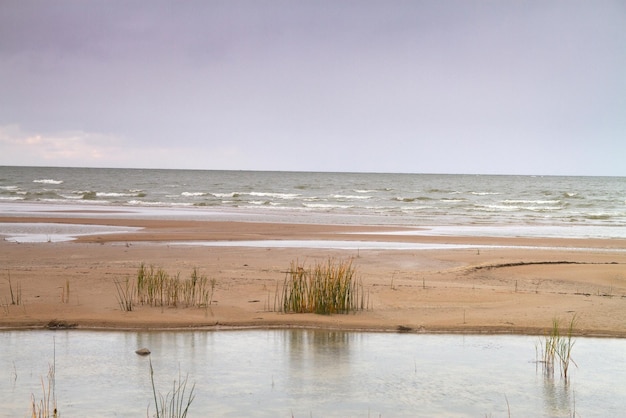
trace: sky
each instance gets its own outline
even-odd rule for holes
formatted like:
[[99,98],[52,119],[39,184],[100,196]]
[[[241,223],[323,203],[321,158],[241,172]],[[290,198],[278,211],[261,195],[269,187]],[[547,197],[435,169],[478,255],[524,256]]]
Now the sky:
[[626,176],[626,0],[505,1],[475,0],[127,0],[0,0],[0,165],[266,170]]

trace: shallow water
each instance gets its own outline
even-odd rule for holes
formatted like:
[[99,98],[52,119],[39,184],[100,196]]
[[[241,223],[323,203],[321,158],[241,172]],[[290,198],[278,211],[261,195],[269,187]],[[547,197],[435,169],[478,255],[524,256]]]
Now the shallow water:
[[125,227],[102,225],[49,223],[4,223],[0,222],[0,234],[7,241],[23,243],[26,242],[34,243],[71,241],[80,236],[92,235],[96,235],[133,232],[142,229],[135,227]]
[[65,330],[61,331],[5,331],[0,333],[0,397],[3,401],[2,416],[28,416],[31,394],[42,400],[41,379],[46,377],[50,363],[56,363],[56,396],[61,416],[120,417],[146,416],[147,407],[154,413],[148,358],[133,353],[138,347],[150,348],[157,388],[164,394],[171,389],[174,380],[188,373],[189,388],[195,382],[195,397],[188,416],[252,416],[283,417],[360,416],[364,417],[431,416],[508,416],[532,416],[619,416],[626,408],[626,340],[578,338],[572,354],[578,366],[573,368],[568,383],[559,377],[558,368],[553,378],[546,378],[536,361],[536,344],[540,338],[527,336],[431,335],[342,332],[318,330],[269,330],[158,332],[101,332]]

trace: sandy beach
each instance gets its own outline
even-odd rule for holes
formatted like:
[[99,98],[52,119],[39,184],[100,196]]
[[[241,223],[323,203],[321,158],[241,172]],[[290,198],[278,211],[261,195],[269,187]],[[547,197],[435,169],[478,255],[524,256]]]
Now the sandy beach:
[[[258,327],[321,327],[341,329],[416,332],[433,332],[543,334],[555,318],[567,323],[576,314],[578,335],[626,337],[626,241],[614,239],[583,239],[429,236],[398,234],[403,228],[391,227],[132,219],[73,218],[67,213],[62,217],[0,217],[0,222],[25,223],[51,223],[129,226],[143,228],[132,233],[88,235],[68,242],[19,243],[1,239],[0,328],[35,328],[58,327],[129,329]],[[310,265],[330,259],[351,260],[369,298],[369,309],[345,315],[287,314],[273,311],[277,286],[281,286],[290,263],[296,260]],[[135,280],[138,268],[142,263],[185,278],[196,268],[216,283],[212,304],[207,308],[163,308],[136,305],[131,313],[120,310],[115,284],[115,280]],[[292,242],[349,241],[353,245],[346,249],[276,245],[277,241]],[[368,248],[367,242],[387,243],[428,244],[422,249],[402,249]],[[271,240],[273,245],[241,246],[235,242]],[[217,241],[228,241],[229,245],[205,245]],[[19,295],[19,304],[10,303]]]

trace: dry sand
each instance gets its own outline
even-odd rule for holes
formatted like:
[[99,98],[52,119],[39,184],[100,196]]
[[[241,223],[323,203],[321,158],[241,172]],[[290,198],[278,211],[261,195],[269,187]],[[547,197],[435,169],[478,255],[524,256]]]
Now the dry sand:
[[[352,330],[385,330],[389,331],[540,334],[550,327],[554,317],[566,322],[576,313],[578,335],[626,337],[626,241],[620,240],[543,239],[385,235],[380,233],[399,228],[352,226],[195,221],[164,221],[111,219],[25,218],[9,217],[0,222],[47,222],[139,226],[144,230],[126,234],[88,236],[71,242],[53,243],[18,243],[0,240],[0,328],[62,327],[131,329],[258,327],[322,327]],[[370,309],[353,314],[342,315],[286,314],[273,312],[275,292],[291,262],[297,260],[310,264],[329,259],[353,259],[353,263],[369,297]],[[157,308],[138,306],[131,312],[122,312],[118,303],[115,280],[134,279],[141,263],[162,268],[169,273],[188,277],[194,267],[217,283],[210,308]],[[319,248],[275,248],[186,246],[172,245],[174,241],[261,240],[267,239],[362,240],[512,246],[516,248],[478,248],[423,250],[335,250]],[[20,305],[12,305],[9,278],[14,294],[22,296]],[[374,232],[378,234],[343,234],[347,232]]]

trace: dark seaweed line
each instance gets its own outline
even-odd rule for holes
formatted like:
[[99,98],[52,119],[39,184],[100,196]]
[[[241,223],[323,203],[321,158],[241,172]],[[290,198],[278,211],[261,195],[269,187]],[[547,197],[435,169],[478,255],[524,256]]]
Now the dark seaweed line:
[[615,262],[590,262],[568,261],[541,261],[537,262],[518,262],[495,264],[485,265],[472,267],[470,271],[476,271],[484,269],[493,269],[498,268],[513,267],[535,265],[556,265],[565,264],[588,265],[616,265],[621,263]]

